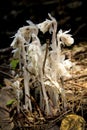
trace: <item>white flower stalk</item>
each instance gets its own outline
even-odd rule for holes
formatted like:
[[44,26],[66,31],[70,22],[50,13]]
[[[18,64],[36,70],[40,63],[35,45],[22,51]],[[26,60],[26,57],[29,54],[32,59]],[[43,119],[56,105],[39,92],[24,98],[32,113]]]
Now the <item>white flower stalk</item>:
[[22,55],[21,53],[23,60],[23,62],[24,66],[23,64],[24,76],[24,83],[25,97],[25,107],[28,111],[28,107],[30,111],[32,111],[32,107],[30,97],[30,93],[29,82],[29,78],[27,77],[29,77],[28,73],[26,69],[27,65],[27,60],[25,48],[24,44],[22,44]]
[[20,87],[20,81],[16,80],[18,81],[16,81],[12,83],[12,87],[16,90],[17,102],[17,109],[19,113],[20,111],[20,100],[22,95],[23,97],[23,93]]
[[31,112],[32,111],[31,100],[30,99],[30,95],[29,84],[28,73],[26,69],[27,64],[26,59],[27,61],[25,46],[24,44],[26,43],[27,45],[27,40],[30,40],[30,37],[28,37],[29,33],[28,35],[26,30],[28,29],[29,31],[29,28],[27,27],[23,27],[21,28],[20,28],[15,36],[15,38],[12,43],[11,46],[14,48],[16,48],[16,51],[14,52],[15,56],[14,54],[15,57],[18,53],[19,50],[19,57],[18,55],[19,59],[20,69],[22,69],[21,62],[23,64],[24,72],[24,82],[25,96],[25,106],[28,111],[28,107],[29,108]]
[[50,79],[50,77],[48,77],[48,79],[45,83],[44,81],[44,83],[46,87],[46,91],[48,92],[49,96],[49,97],[51,100],[53,104],[53,108],[54,107],[58,108],[59,111],[58,100],[59,102],[59,97],[60,89],[59,91],[60,88],[58,82],[52,80],[54,79]]
[[61,44],[64,45],[71,46],[69,45],[73,44],[74,41],[70,34],[66,34],[71,30],[63,32],[64,31],[60,30],[59,31],[57,34],[57,41],[58,45],[57,49],[58,59],[59,63],[61,59]]
[[28,57],[27,55],[28,64],[28,68],[31,73],[32,70],[33,74],[35,74],[37,77],[39,74],[39,67],[41,63],[39,65],[39,61],[42,54],[40,41],[38,37],[34,34],[32,34],[32,43],[29,44],[29,47],[27,52],[28,54],[27,53]]
[[[45,113],[48,115],[50,115],[50,110],[49,106],[48,99],[46,92],[45,85],[44,87],[43,74],[42,70],[43,60],[43,55],[41,45],[38,37],[34,34],[32,34],[32,42],[29,46],[28,53],[28,58],[30,59],[31,57],[30,66],[29,66],[31,70],[32,67],[33,72],[38,79],[39,77],[40,82],[41,80],[42,90],[42,94],[39,94],[42,96],[43,93],[43,101],[44,99],[43,105],[42,109],[43,107],[43,111],[45,106]],[[41,98],[42,100],[42,97],[40,97]],[[30,69],[29,71],[31,71]]]
[[[57,35],[57,39],[58,45],[56,51],[57,49],[57,59],[58,63],[56,63],[57,72],[58,76],[61,80],[62,87],[63,85],[63,79],[64,77],[68,78],[72,77],[71,76],[68,71],[69,70],[71,66],[71,62],[69,60],[65,60],[65,58],[61,53],[61,44],[64,45],[70,46],[71,45],[74,43],[74,39],[72,38],[70,34],[66,34],[71,30],[63,32],[64,31],[60,30]],[[66,101],[65,96],[64,89],[62,88],[63,91],[61,92],[63,104],[64,104],[64,108],[66,108]]]
[[49,103],[48,98],[45,87],[43,79],[43,74],[41,69],[41,76],[40,80],[41,78],[42,90],[43,95],[44,99],[43,97],[44,100],[43,105],[44,103],[45,110],[45,114],[49,116],[50,114],[51,116],[51,113]]
[[51,46],[53,50],[56,50],[57,44],[56,36],[57,28],[57,23],[56,19],[49,14],[48,14],[50,19],[52,20],[52,27],[50,29],[53,34],[52,35],[52,45]]
[[47,32],[48,31],[51,33],[53,33],[52,38],[52,46],[51,44],[52,49],[56,49],[56,36],[57,26],[57,22],[55,18],[53,18],[49,13],[48,15],[50,19],[51,20],[47,19],[43,22],[37,25],[37,26],[40,30],[41,32],[42,30],[43,34]]

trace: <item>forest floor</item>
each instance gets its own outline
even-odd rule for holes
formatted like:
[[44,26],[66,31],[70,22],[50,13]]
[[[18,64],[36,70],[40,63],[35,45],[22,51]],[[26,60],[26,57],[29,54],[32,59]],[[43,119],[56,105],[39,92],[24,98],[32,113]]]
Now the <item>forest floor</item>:
[[[72,78],[66,79],[64,79],[63,84],[63,86],[65,90],[67,104],[68,110],[61,110],[55,117],[47,118],[44,114],[42,119],[39,119],[36,121],[31,118],[29,118],[29,121],[31,121],[31,126],[27,126],[26,128],[22,128],[24,129],[28,129],[33,130],[37,128],[39,129],[37,130],[48,130],[46,129],[53,130],[58,130],[61,126],[61,130],[65,130],[70,130],[70,128],[66,128],[66,126],[63,128],[62,124],[60,123],[66,118],[64,117],[70,114],[75,114],[79,116],[84,120],[83,122],[77,121],[79,128],[75,129],[78,130],[83,126],[80,125],[84,124],[82,125],[86,124],[84,127],[86,127],[87,130],[87,124],[86,119],[87,115],[87,42],[81,42],[76,45],[76,44],[69,48],[64,48],[63,53],[68,57],[69,57],[74,64],[74,66],[70,71]],[[24,123],[24,119],[22,115],[23,113],[18,116],[17,116],[15,111],[15,107],[14,107],[10,110],[7,106],[7,102],[14,98],[14,94],[12,90],[10,89],[9,88],[10,83],[12,78],[11,73],[11,69],[9,63],[10,65],[11,51],[13,49],[9,48],[5,48],[0,50],[0,91],[0,130],[10,130],[15,129],[13,130],[20,129],[20,130],[22,129],[20,126],[17,128],[15,127],[14,129],[14,120],[17,121],[17,125],[21,124],[19,123],[20,121],[22,125]],[[74,127],[75,124],[75,120],[72,123]],[[80,129],[83,130],[85,130],[85,128]],[[25,118],[27,118],[26,115]],[[76,117],[73,118],[76,119]],[[85,124],[84,122],[85,120]]]

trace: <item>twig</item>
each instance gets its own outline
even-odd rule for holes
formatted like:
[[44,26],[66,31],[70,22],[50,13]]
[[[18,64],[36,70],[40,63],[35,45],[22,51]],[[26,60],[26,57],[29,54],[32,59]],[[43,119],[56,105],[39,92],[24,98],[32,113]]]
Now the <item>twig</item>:
[[68,83],[74,85],[75,85],[81,88],[85,88],[86,87],[78,84],[79,83],[74,83],[69,81]]
[[9,66],[5,65],[0,65],[0,68],[5,69],[9,69]]
[[28,117],[22,109],[21,110],[22,114],[24,115],[28,122],[29,124],[29,118]]
[[68,79],[65,79],[64,82],[70,81],[71,80],[75,80],[80,78],[87,77],[87,74],[83,74],[81,75],[77,75]]
[[37,109],[39,113],[40,117],[44,117],[43,116],[39,107],[33,96],[31,96],[29,97],[27,94],[26,97],[27,95],[29,99],[30,98],[32,102],[33,100],[33,102]]
[[83,23],[83,24],[79,26],[76,30],[73,35],[75,36],[82,28],[86,26],[86,23]]
[[7,112],[8,113],[10,113],[10,111],[5,108],[1,106],[0,105],[0,110],[3,110]]
[[72,111],[70,110],[67,111],[56,118],[48,123],[48,126],[46,130],[50,129],[54,126],[55,126],[56,123],[64,118],[64,116],[70,113]]
[[9,77],[13,79],[15,78],[11,75],[5,72],[0,70],[0,73]]
[[12,51],[12,47],[7,47],[9,48],[0,49],[0,54],[10,51]]

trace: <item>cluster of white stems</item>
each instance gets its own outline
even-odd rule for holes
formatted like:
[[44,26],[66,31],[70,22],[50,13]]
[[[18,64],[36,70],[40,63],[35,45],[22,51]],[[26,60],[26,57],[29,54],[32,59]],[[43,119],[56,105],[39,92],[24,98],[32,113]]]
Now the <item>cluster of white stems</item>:
[[[31,98],[29,98],[31,95],[30,91],[30,87],[29,83],[31,76],[34,76],[41,84],[40,91],[39,89],[40,97],[40,107],[47,115],[51,115],[52,111],[51,106],[51,102],[50,104],[49,99],[51,100],[54,107],[59,109],[58,107],[59,93],[63,93],[62,89],[58,82],[58,79],[65,77],[69,77],[71,76],[68,71],[72,65],[72,64],[69,59],[65,60],[65,56],[61,54],[61,45],[71,46],[74,42],[74,40],[70,34],[67,33],[71,30],[63,32],[64,31],[60,30],[57,33],[57,21],[49,14],[48,13],[49,19],[47,19],[43,22],[38,24],[35,24],[30,21],[28,21],[26,22],[30,25],[19,28],[19,29],[15,35],[13,42],[12,41],[11,46],[15,49],[13,50],[14,56],[13,54],[14,58],[20,59],[19,60],[19,67],[22,72],[23,72],[24,80],[24,86],[25,98],[25,102],[24,106],[26,110],[30,110],[32,113],[32,107]],[[41,31],[43,32],[43,36],[48,30],[51,35],[52,33],[52,38],[51,43],[46,43],[42,45],[40,40],[38,36],[38,32]],[[47,93],[48,91],[48,95]]]

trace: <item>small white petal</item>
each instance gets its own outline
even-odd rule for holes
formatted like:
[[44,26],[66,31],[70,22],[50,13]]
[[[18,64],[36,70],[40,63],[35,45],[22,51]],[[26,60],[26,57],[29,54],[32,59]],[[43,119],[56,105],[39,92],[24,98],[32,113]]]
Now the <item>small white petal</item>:
[[63,33],[66,34],[71,31],[70,30],[70,29],[66,31]]
[[70,69],[73,65],[73,63],[68,59],[66,60],[64,60],[63,63],[66,69]]
[[61,77],[69,77],[67,78],[71,77],[71,76],[66,69],[62,63],[58,63],[58,69],[57,67],[58,71],[58,75]]

